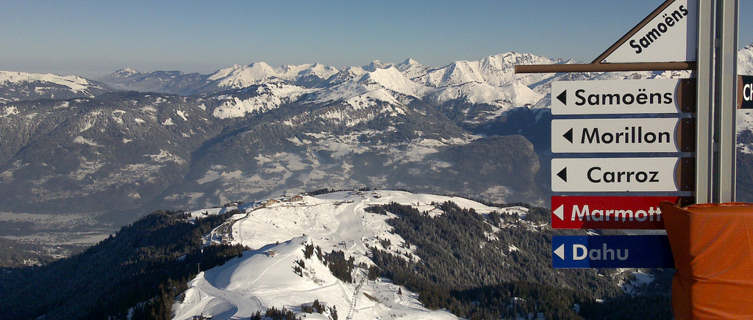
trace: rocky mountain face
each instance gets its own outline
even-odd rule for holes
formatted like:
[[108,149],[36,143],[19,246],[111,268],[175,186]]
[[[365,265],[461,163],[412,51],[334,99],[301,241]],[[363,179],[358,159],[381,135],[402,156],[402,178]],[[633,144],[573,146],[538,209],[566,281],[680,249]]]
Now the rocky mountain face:
[[[12,106],[5,106],[6,116],[0,118],[0,133],[13,139],[3,140],[1,161],[5,164],[0,187],[5,195],[0,205],[9,210],[20,212],[87,212],[111,210],[115,208],[131,208],[150,195],[161,192],[166,184],[176,183],[181,175],[181,168],[187,167],[192,151],[204,141],[219,132],[217,125],[200,119],[204,113],[191,98],[130,93],[109,93],[93,98],[15,102]],[[197,118],[190,125],[180,119]]]

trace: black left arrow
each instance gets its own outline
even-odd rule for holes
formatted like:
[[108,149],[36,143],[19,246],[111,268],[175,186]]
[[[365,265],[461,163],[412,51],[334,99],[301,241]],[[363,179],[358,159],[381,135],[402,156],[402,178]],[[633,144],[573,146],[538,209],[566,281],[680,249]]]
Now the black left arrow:
[[561,178],[563,181],[567,182],[567,169],[566,167],[557,173],[557,176]]
[[572,143],[573,141],[572,137],[573,135],[573,128],[571,128],[564,134],[563,135],[564,138],[568,140],[568,141]]
[[565,90],[559,94],[556,98],[564,104],[567,105],[567,99],[566,90]]

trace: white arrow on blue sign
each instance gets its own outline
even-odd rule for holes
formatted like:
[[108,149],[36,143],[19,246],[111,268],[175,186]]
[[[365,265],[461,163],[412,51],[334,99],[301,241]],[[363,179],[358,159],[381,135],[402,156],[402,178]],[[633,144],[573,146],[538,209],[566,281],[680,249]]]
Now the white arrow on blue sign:
[[553,236],[552,241],[552,259],[554,268],[673,268],[674,264],[667,236],[663,235],[641,235],[639,236]]

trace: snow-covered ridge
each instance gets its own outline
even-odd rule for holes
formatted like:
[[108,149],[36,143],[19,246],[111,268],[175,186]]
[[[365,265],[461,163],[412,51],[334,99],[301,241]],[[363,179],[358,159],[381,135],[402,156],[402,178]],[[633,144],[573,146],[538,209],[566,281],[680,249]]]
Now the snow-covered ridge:
[[[131,89],[143,90],[153,85],[156,92],[170,88],[185,89],[179,85],[169,86],[170,81],[183,84],[189,82],[189,86],[198,93],[215,92],[230,89],[241,89],[256,85],[282,84],[299,90],[272,90],[250,99],[239,99],[219,103],[212,112],[215,117],[224,118],[242,117],[249,113],[264,112],[275,108],[284,102],[339,104],[356,110],[386,104],[396,107],[403,107],[414,99],[425,99],[429,102],[440,104],[453,100],[463,100],[472,104],[486,104],[499,108],[499,113],[512,107],[533,105],[543,96],[526,87],[543,78],[539,75],[515,76],[513,70],[516,63],[555,63],[563,61],[533,55],[509,52],[482,58],[476,61],[457,61],[441,67],[429,67],[411,58],[396,64],[376,60],[362,67],[354,66],[338,68],[317,63],[311,64],[272,66],[264,62],[256,62],[246,65],[235,65],[220,69],[208,75],[199,75],[173,74],[167,75],[163,72],[143,73],[127,68],[116,71],[108,78],[125,81],[117,87],[135,85]],[[304,101],[298,101],[299,97],[309,97]]]
[[[377,60],[363,67],[346,67],[341,70],[317,64],[309,65],[273,67],[263,62],[254,63],[249,65],[237,65],[219,70],[208,77],[220,87],[241,88],[261,83],[280,82],[294,83],[304,75],[312,76],[327,81],[327,86],[309,89],[306,93],[312,93],[304,103],[326,103],[340,102],[356,110],[376,106],[381,102],[395,106],[403,106],[408,96],[414,99],[424,99],[439,104],[453,100],[462,100],[474,104],[487,104],[499,107],[501,112],[515,106],[533,106],[544,96],[528,88],[529,84],[544,78],[540,75],[531,75],[517,78],[514,74],[514,65],[520,63],[555,63],[563,61],[526,54],[510,52],[483,58],[477,61],[458,61],[439,68],[430,68],[413,59],[407,59],[399,64],[385,63]],[[280,105],[275,101],[287,99],[293,103],[298,95],[292,96],[283,92],[272,92],[260,102],[256,99],[248,105],[237,108],[224,105],[215,110],[214,115],[223,118],[243,116],[247,113],[239,110],[267,110],[272,108],[257,107],[261,104],[268,105]],[[241,102],[232,102],[233,106],[241,105]]]
[[17,83],[45,82],[64,86],[70,88],[72,91],[80,93],[89,88],[92,84],[87,79],[73,75],[69,75],[65,76],[47,73],[48,74],[7,71],[0,71],[0,84]]
[[277,78],[290,81],[309,76],[314,76],[322,79],[326,79],[338,72],[336,68],[319,64],[287,65],[275,68],[264,62],[257,62],[247,65],[236,65],[226,68],[221,69],[209,75],[208,80],[216,82],[218,87],[231,88],[242,88],[261,83],[268,80]]
[[255,96],[245,99],[241,99],[234,96],[223,96],[217,97],[223,101],[219,106],[214,109],[212,115],[221,119],[242,117],[247,114],[267,112],[278,107],[284,103],[290,102],[303,94],[311,91],[311,90],[297,86],[279,82],[270,82],[259,86],[255,92]]
[[423,96],[427,89],[424,87],[410,80],[400,72],[397,68],[392,66],[382,69],[377,69],[362,76],[358,81],[365,84],[375,84],[387,89],[407,95],[419,97]]
[[[471,208],[480,213],[497,212],[524,216],[527,212],[524,207],[495,208],[462,198],[393,191],[345,191],[314,196],[293,196],[240,205],[240,213],[230,218],[226,224],[217,228],[206,237],[208,243],[219,242],[245,245],[253,249],[221,266],[205,271],[189,282],[189,287],[182,302],[176,303],[173,308],[177,319],[187,319],[200,314],[220,319],[248,317],[252,313],[274,307],[286,307],[297,311],[300,305],[318,300],[336,308],[340,319],[349,315],[354,319],[455,319],[455,316],[444,311],[430,311],[421,305],[416,295],[386,279],[367,280],[365,271],[358,268],[353,274],[354,283],[346,283],[334,277],[326,266],[315,257],[304,259],[303,248],[308,244],[321,247],[322,252],[342,250],[347,258],[353,257],[356,264],[373,265],[367,254],[370,246],[404,256],[411,255],[415,248],[401,244],[405,242],[399,235],[393,234],[386,220],[396,216],[365,212],[368,206],[394,202],[415,207],[432,215],[442,214],[435,204],[451,200],[463,208]],[[191,217],[220,213],[234,208],[194,210]],[[299,275],[293,270],[299,260],[306,262]],[[325,315],[307,314],[307,318],[326,319]],[[389,240],[390,246],[384,247],[385,240]]]
[[134,75],[141,73],[140,72],[134,69],[128,67],[124,67],[126,68],[119,69],[112,73],[114,74],[111,75],[115,75],[121,77],[126,77]]
[[[256,85],[284,84],[288,90],[269,90],[250,99],[236,99],[232,101],[224,101],[213,110],[213,116],[221,118],[243,117],[247,114],[271,110],[286,102],[337,104],[356,110],[383,104],[402,107],[416,99],[435,104],[442,104],[452,101],[462,101],[469,104],[489,105],[492,110],[472,121],[480,121],[497,116],[514,107],[549,107],[549,84],[554,80],[686,77],[690,74],[676,71],[572,74],[514,74],[514,65],[568,63],[573,60],[547,58],[529,53],[507,52],[488,56],[475,60],[460,60],[438,67],[431,67],[409,58],[397,64],[376,60],[364,66],[336,67],[319,64],[284,65],[275,67],[263,62],[256,62],[246,65],[234,65],[204,76],[200,90],[219,89],[241,89]],[[738,51],[738,73],[743,74],[753,74],[753,44]],[[124,77],[140,73],[131,69],[121,69],[113,75]],[[350,119],[356,123],[365,119]],[[347,118],[339,115],[331,115],[336,118]],[[304,96],[308,100],[298,100]]]
[[[413,59],[407,59],[400,64],[384,63],[377,60],[362,68],[348,70],[354,79],[361,72],[359,83],[369,82],[391,91],[441,104],[451,100],[462,100],[474,104],[487,104],[499,107],[502,111],[517,106],[535,105],[544,96],[526,87],[531,84],[544,79],[548,75],[526,75],[522,76],[514,74],[514,65],[519,64],[544,63],[563,63],[563,60],[536,56],[532,54],[524,54],[509,52],[486,57],[476,61],[457,61],[442,67],[432,68],[423,65]],[[393,99],[383,99],[387,102]]]

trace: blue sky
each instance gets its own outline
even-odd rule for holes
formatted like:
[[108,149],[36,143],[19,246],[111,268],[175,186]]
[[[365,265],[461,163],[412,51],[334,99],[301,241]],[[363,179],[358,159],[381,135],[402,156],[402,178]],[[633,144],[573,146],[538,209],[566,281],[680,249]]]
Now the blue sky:
[[[554,57],[572,57],[589,62],[663,1],[659,0],[567,0],[410,1],[159,1],[155,3],[143,1],[23,1],[5,0],[0,11],[0,70],[70,73],[98,76],[127,65],[143,71],[174,70],[209,72],[228,65],[264,61],[273,65],[317,62],[335,65],[363,65],[374,59],[398,62],[410,56],[428,65],[441,65],[460,59],[473,60],[489,55],[509,51],[527,52]],[[753,0],[740,0],[740,45],[753,44]]]

